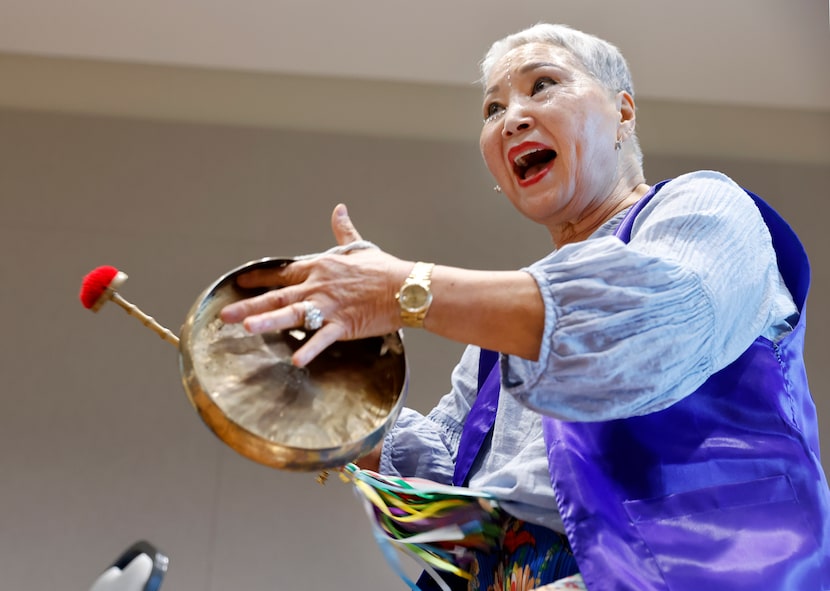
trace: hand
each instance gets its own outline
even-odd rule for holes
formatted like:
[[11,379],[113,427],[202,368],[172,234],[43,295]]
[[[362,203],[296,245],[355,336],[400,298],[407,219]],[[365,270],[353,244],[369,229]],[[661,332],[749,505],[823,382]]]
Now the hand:
[[[339,340],[350,340],[388,334],[401,327],[399,308],[394,296],[413,265],[376,249],[361,249],[345,254],[328,254],[296,261],[280,269],[256,270],[238,277],[239,285],[246,288],[265,287],[280,287],[261,295],[228,305],[220,313],[221,320],[227,323],[242,322],[247,331],[257,334],[300,327],[304,325],[306,311],[304,302],[310,302],[323,313],[323,326],[292,356],[292,363],[300,367],[305,366],[328,346]],[[334,235],[338,245],[346,245],[362,238],[350,220],[345,206],[341,204],[334,208],[331,222]]]
[[359,468],[377,472],[379,468],[383,445],[383,439],[375,447],[373,450],[355,461],[355,463]]

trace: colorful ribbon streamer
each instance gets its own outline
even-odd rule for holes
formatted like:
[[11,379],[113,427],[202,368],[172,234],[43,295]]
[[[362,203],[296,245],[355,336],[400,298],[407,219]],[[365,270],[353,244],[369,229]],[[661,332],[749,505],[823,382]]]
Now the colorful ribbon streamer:
[[349,464],[341,472],[344,479],[353,483],[372,523],[374,535],[386,559],[398,575],[414,590],[419,589],[405,574],[397,558],[396,550],[408,555],[430,574],[444,591],[450,590],[435,570],[450,572],[466,579],[472,578],[468,572],[473,550],[486,551],[496,547],[501,530],[499,525],[500,511],[495,496],[461,487],[448,486],[422,479],[390,477]]

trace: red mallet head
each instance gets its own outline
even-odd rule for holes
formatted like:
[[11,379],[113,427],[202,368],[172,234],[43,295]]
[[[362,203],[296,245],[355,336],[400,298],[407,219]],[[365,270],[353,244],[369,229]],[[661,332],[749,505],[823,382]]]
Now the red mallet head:
[[88,273],[83,279],[80,294],[80,299],[84,307],[96,312],[105,304],[107,300],[111,299],[116,290],[126,281],[128,275],[111,266],[101,266]]

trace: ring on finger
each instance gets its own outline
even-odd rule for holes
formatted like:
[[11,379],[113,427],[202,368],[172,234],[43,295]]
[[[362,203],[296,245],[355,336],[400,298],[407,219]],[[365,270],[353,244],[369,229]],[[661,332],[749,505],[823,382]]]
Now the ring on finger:
[[316,330],[322,327],[324,319],[322,311],[310,301],[304,301],[303,303],[305,311],[304,314],[304,328],[307,330]]

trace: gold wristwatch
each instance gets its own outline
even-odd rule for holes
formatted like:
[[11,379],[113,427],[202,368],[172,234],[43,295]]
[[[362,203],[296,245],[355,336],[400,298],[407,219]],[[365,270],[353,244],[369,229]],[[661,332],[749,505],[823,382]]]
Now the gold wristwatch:
[[408,277],[404,282],[396,295],[400,308],[401,319],[404,326],[415,328],[423,328],[425,317],[432,301],[432,293],[430,289],[432,271],[435,265],[431,263],[417,262]]

